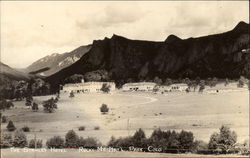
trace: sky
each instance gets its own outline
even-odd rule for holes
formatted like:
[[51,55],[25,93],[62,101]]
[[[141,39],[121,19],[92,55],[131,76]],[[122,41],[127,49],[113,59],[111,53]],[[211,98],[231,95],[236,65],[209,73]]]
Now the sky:
[[71,51],[79,46],[91,44],[93,40],[102,39],[106,37],[110,37],[114,34],[120,35],[132,39],[136,39],[158,41],[164,41],[171,33],[181,38],[197,37],[212,34],[220,33],[228,31],[234,28],[238,22],[243,21],[249,23],[249,2],[247,1],[186,1],[128,1],[91,1],[4,1],[0,1],[1,7],[1,62],[15,68],[24,68],[40,58],[53,53],[63,53]]

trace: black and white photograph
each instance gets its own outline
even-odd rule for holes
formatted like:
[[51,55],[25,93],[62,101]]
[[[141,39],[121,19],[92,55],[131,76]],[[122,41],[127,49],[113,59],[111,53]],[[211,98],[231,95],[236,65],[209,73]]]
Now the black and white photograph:
[[0,7],[0,158],[127,158],[211,158],[250,157],[249,141],[250,131],[249,127],[250,49],[249,1],[224,1],[220,0],[208,1],[160,1],[115,1],[47,0],[43,1],[27,0],[0,0]]

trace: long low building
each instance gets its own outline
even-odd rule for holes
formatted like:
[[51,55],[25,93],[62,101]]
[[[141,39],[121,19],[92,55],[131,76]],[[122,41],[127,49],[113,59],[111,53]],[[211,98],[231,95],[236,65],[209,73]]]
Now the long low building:
[[187,84],[181,83],[175,83],[177,84],[168,85],[170,86],[164,85],[156,86],[155,88],[160,92],[183,92],[187,90],[188,86]]
[[113,82],[84,82],[80,83],[74,83],[66,84],[62,87],[61,92],[73,92],[77,93],[82,92],[101,92],[101,89],[103,86],[105,84],[110,87],[110,91],[114,91],[115,89],[115,83]]
[[127,83],[123,85],[122,90],[125,91],[153,91],[153,90],[156,85],[156,83],[150,82],[138,82],[134,83]]

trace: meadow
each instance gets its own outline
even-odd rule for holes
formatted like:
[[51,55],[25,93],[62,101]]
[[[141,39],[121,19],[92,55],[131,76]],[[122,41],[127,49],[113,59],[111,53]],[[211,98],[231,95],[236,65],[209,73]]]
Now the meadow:
[[[238,142],[243,142],[249,139],[249,91],[245,90],[224,92],[213,94],[193,92],[188,93],[182,92],[177,92],[161,94],[148,93],[144,92],[127,92],[117,91],[111,94],[95,93],[76,93],[74,98],[70,98],[68,93],[62,93],[58,102],[58,109],[53,113],[46,113],[43,111],[42,102],[54,96],[46,96],[34,97],[34,101],[40,104],[38,112],[34,112],[25,106],[25,101],[14,102],[15,108],[10,110],[6,110],[3,115],[7,116],[9,120],[12,120],[17,128],[22,128],[24,125],[30,127],[31,131],[26,133],[28,139],[34,138],[36,133],[37,139],[42,139],[45,147],[46,140],[56,135],[64,137],[67,132],[73,128],[79,136],[88,137],[95,137],[105,146],[112,136],[121,137],[132,135],[137,129],[142,128],[149,137],[154,129],[160,128],[163,130],[181,130],[192,131],[196,139],[208,142],[210,137],[213,132],[218,132],[221,125],[227,125],[238,134]],[[100,107],[103,103],[107,104],[109,108],[109,112],[105,114],[100,113]],[[6,128],[7,122],[2,125],[2,131],[7,132]],[[78,131],[79,126],[84,126],[86,130]],[[97,127],[100,129],[95,129]]]

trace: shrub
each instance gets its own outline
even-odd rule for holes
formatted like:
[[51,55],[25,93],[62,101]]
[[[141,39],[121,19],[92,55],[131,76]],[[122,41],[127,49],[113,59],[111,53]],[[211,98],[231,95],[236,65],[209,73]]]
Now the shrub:
[[205,88],[205,82],[206,81],[202,80],[201,79],[200,84],[199,92],[203,92],[203,91]]
[[11,109],[9,108],[14,107],[14,105],[11,101],[7,101],[4,99],[2,100],[0,100],[0,110]]
[[16,129],[16,128],[13,122],[10,120],[7,126],[8,131],[15,131]]
[[33,111],[38,111],[39,107],[38,109],[38,104],[34,102],[33,101],[32,108]]
[[70,93],[70,96],[68,97],[73,98],[74,96],[74,92],[72,90]]
[[208,150],[208,144],[206,142],[198,140],[194,141],[193,145],[192,152],[199,153],[205,153],[203,152]]
[[244,76],[240,76],[240,80],[239,78],[237,86],[241,88],[242,86],[243,88],[246,80]]
[[100,106],[100,111],[104,114],[106,114],[109,110],[108,106],[106,104],[102,104],[101,108]]
[[100,127],[99,126],[95,126],[94,129],[95,130],[100,130]]
[[82,137],[80,137],[77,142],[78,147],[80,147],[84,148],[86,143],[86,140]]
[[81,126],[77,129],[80,131],[84,131],[85,130],[85,126]]
[[44,111],[47,112],[51,113],[55,111],[56,108],[57,110],[57,103],[56,105],[55,101],[53,97],[52,98],[48,100],[43,102]]
[[[29,141],[29,148],[35,148],[36,147],[36,148],[42,148],[43,144],[42,144],[42,140],[41,139],[38,139],[35,141],[35,139],[32,139]],[[35,143],[35,142],[37,142]],[[35,145],[36,144],[36,146]]]
[[22,148],[26,146],[27,144],[27,140],[26,136],[22,131],[18,130],[19,131],[16,131],[14,136],[13,145],[14,147],[18,147]]
[[23,132],[30,132],[30,128],[28,126],[24,126],[22,129]]
[[74,148],[78,147],[77,143],[79,138],[77,134],[76,134],[74,130],[70,130],[70,132],[69,130],[65,137],[65,146],[70,148]]
[[25,105],[29,107],[29,109],[32,105],[33,98],[31,94],[28,94],[26,97],[26,101]]
[[10,109],[12,107],[13,109],[14,105],[11,101],[7,101],[7,106],[6,104],[7,109]]
[[110,147],[119,148],[121,147],[125,149],[125,150],[129,148],[130,146],[134,146],[133,138],[132,137],[128,137],[115,139],[116,138],[112,136],[110,141],[108,142],[108,146]]
[[99,142],[98,144],[98,142],[95,138],[89,137],[85,139],[84,138],[85,145],[84,143],[84,148],[90,148],[95,149],[99,146],[101,146]]
[[109,85],[105,83],[104,83],[101,88],[100,90],[106,93],[109,93],[110,91],[110,85]]
[[164,84],[168,86],[169,86],[173,83],[171,79],[169,78],[166,79]]
[[2,123],[6,123],[7,121],[7,117],[3,115],[2,118]]
[[5,110],[7,106],[7,102],[4,98],[3,100],[0,100],[0,110]]
[[46,146],[49,148],[63,148],[64,146],[64,139],[59,136],[54,136],[54,137],[49,139],[48,141],[47,139]]
[[12,147],[13,140],[12,139],[12,135],[9,133],[4,133],[1,137],[0,149],[1,148],[7,148]]
[[117,147],[122,147],[126,149],[130,147],[131,146],[135,146],[134,143],[133,138],[131,137],[127,137],[123,138],[119,138],[117,141]]

